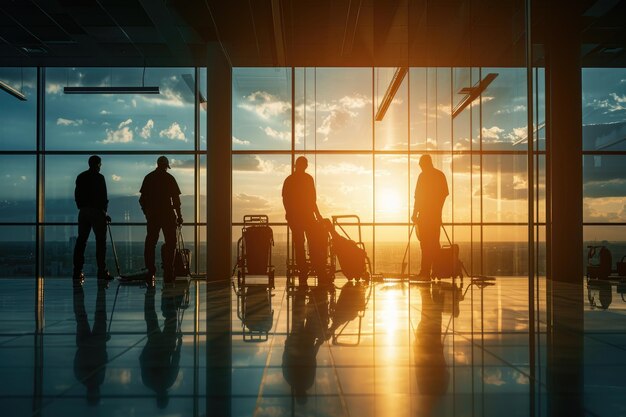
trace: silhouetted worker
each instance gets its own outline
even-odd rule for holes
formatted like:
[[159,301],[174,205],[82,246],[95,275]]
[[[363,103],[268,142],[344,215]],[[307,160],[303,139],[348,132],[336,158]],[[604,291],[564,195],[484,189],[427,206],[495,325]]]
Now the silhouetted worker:
[[298,403],[304,405],[307,401],[307,390],[314,384],[317,364],[316,356],[319,349],[326,339],[326,330],[329,322],[328,299],[328,294],[326,290],[317,286],[310,294],[309,301],[305,306],[305,293],[300,291],[295,295],[292,313],[292,328],[285,341],[285,347],[282,359],[282,369],[285,380],[290,384],[292,393]]
[[319,243],[315,241],[315,234],[320,228],[316,223],[323,220],[316,203],[316,192],[313,178],[305,172],[308,166],[308,160],[302,155],[296,159],[294,172],[285,179],[282,190],[283,203],[286,213],[285,217],[292,232],[296,263],[299,273],[299,285],[305,285],[309,273],[306,261],[305,242],[305,234],[308,242],[313,265],[321,270],[322,259],[318,249]]
[[86,244],[91,230],[93,229],[96,241],[96,258],[98,271],[97,275],[98,279],[112,279],[106,268],[106,240],[107,222],[112,221],[107,214],[108,201],[106,184],[104,176],[100,174],[101,158],[93,154],[88,160],[89,168],[76,177],[75,200],[79,212],[78,221],[78,235],[74,249],[73,264],[73,280],[83,283],[84,278],[83,269]]
[[174,383],[178,376],[180,368],[180,359],[182,343],[182,335],[177,330],[178,320],[177,314],[182,298],[179,289],[169,286],[163,290],[161,301],[161,310],[165,319],[162,331],[159,326],[159,322],[155,308],[155,288],[148,289],[145,294],[144,313],[147,330],[147,342],[140,356],[140,364],[143,383],[156,393],[157,406],[162,409],[168,405],[169,399],[168,390]]
[[415,342],[414,346],[416,383],[420,393],[418,400],[420,415],[425,416],[431,416],[433,409],[439,400],[447,391],[449,379],[449,375],[443,350],[442,327],[443,296],[439,291],[438,286],[433,283],[432,294],[430,286],[424,286],[419,289],[422,303],[421,310],[421,318],[415,333]]
[[83,287],[79,285],[74,285],[73,305],[76,323],[76,344],[77,348],[74,359],[74,373],[77,380],[87,388],[86,398],[89,404],[94,405],[98,404],[100,400],[100,387],[105,379],[106,367],[108,359],[106,344],[108,338],[106,324],[107,317],[106,308],[106,281],[99,281],[98,285],[94,323],[91,329],[89,323],[85,307]]
[[181,211],[180,190],[174,177],[166,171],[171,167],[166,156],[160,156],[157,160],[157,168],[144,178],[140,191],[141,195],[139,201],[147,221],[147,233],[145,241],[144,254],[145,266],[147,270],[146,279],[147,286],[154,286],[154,276],[156,272],[155,259],[155,251],[161,229],[163,232],[165,243],[162,253],[162,260],[165,282],[172,282],[174,278],[174,259],[176,248],[176,227],[182,225],[183,221]]
[[439,170],[434,167],[430,155],[422,155],[419,162],[420,167],[422,171],[418,178],[415,190],[415,199],[412,220],[417,227],[417,236],[420,242],[421,252],[421,269],[418,277],[425,279],[430,279],[432,266],[440,248],[439,237],[440,239],[440,230],[442,223],[442,210],[445,200],[449,193],[445,175]]

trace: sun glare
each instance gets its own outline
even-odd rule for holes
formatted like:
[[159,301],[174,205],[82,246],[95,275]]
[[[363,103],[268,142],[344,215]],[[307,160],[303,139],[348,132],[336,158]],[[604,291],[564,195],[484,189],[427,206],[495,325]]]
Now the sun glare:
[[377,197],[377,211],[384,213],[391,213],[395,214],[400,212],[402,208],[401,206],[402,202],[399,193],[395,190],[388,189],[384,189],[376,193],[380,193]]

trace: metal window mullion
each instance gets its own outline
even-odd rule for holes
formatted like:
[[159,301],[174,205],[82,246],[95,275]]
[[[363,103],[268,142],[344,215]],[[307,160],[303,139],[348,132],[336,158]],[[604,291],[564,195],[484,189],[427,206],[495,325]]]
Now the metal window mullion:
[[199,153],[200,147],[200,100],[199,83],[200,71],[198,67],[194,67],[194,74],[194,151],[194,212],[194,254],[196,254],[193,261],[195,273],[199,273],[199,256],[196,255],[199,253],[199,242],[201,238],[198,226],[200,209],[200,186],[201,182],[200,175],[200,157]]

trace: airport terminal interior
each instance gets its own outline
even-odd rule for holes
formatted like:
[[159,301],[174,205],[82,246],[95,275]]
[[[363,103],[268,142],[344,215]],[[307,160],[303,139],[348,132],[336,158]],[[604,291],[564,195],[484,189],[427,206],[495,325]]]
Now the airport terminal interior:
[[[80,415],[125,416],[626,416],[626,19],[626,0],[465,0],[24,0],[0,2],[0,405],[2,417]],[[146,234],[155,218],[146,207],[144,177],[155,170],[173,175],[180,190],[180,216],[170,206],[172,243],[165,245],[163,232],[156,247],[155,282],[145,260]],[[80,248],[79,225],[88,221],[85,207],[78,209],[77,175],[93,167],[91,156],[98,155],[109,206],[98,211],[100,252],[93,231],[87,241],[82,269],[76,267],[75,248]],[[301,227],[291,201],[309,201],[308,186],[287,187],[285,183],[304,168],[313,181],[319,220]],[[434,168],[446,179],[442,186],[423,188]],[[97,264],[103,246],[108,277]],[[426,216],[441,194],[441,212]],[[174,252],[173,275],[162,272]],[[434,224],[436,249],[428,245]]]

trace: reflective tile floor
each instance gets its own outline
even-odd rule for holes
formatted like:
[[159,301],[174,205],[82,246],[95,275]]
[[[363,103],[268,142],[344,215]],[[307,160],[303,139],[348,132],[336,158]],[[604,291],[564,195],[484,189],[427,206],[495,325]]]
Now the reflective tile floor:
[[[232,286],[179,281],[173,289],[158,283],[155,291],[113,282],[106,289],[89,278],[81,288],[73,288],[70,280],[47,279],[38,298],[33,280],[0,280],[0,416],[208,416],[550,416],[545,315],[544,284],[537,289],[538,314],[529,322],[527,280],[522,278],[499,278],[494,281],[426,283],[384,282],[366,285],[337,280],[337,287],[287,291],[284,279],[277,279],[276,288],[269,292],[261,286],[237,290]],[[584,303],[584,414],[591,416],[626,416],[626,306],[615,286],[585,287],[578,295]]]

